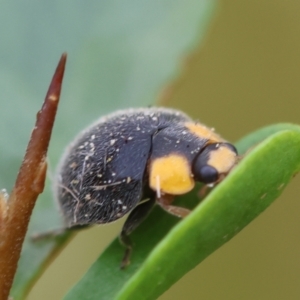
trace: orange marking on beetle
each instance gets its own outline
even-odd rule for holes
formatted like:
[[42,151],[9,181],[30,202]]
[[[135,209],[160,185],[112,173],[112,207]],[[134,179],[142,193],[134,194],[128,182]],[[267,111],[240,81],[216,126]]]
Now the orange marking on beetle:
[[210,152],[209,158],[207,162],[207,164],[215,168],[218,172],[220,174],[224,173],[228,173],[232,167],[236,164],[237,158],[237,156],[232,150],[225,146],[220,146],[219,148],[215,150]]
[[208,140],[208,144],[211,143],[219,142],[223,142],[224,140],[212,130],[205,126],[199,123],[187,122],[184,125],[189,131],[197,136],[202,139],[206,139]]
[[183,156],[178,154],[173,153],[169,155],[159,158],[154,159],[151,163],[150,168],[149,184],[152,189],[157,192],[158,185],[157,184],[157,178],[159,178],[159,187],[161,192],[172,195],[179,195],[184,194],[192,190],[195,184],[194,180],[192,177],[190,165],[187,159]]

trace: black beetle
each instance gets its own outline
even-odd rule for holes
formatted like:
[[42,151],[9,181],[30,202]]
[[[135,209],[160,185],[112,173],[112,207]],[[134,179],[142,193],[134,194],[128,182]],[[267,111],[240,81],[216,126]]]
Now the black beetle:
[[188,209],[171,205],[174,196],[188,193],[194,186],[196,180],[211,185],[218,182],[230,171],[237,161],[237,152],[234,146],[224,140],[211,129],[197,122],[192,121],[187,115],[177,110],[162,108],[142,108],[122,110],[101,118],[78,135],[65,152],[58,167],[58,178],[55,185],[55,194],[61,208],[67,228],[112,222],[130,212],[121,232],[120,239],[126,250],[121,267],[128,265],[132,246],[129,235],[146,217],[155,203],[170,213],[183,218],[189,213]]

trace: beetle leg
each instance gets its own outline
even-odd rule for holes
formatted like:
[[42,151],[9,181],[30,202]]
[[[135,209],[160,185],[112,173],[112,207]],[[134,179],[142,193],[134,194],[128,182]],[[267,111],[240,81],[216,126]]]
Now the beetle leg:
[[199,190],[197,194],[200,199],[203,199],[207,194],[209,190],[209,186],[207,185],[203,185]]
[[157,203],[165,210],[169,213],[178,217],[183,218],[187,216],[190,212],[190,210],[186,208],[171,205],[174,199],[174,197],[173,195],[169,195],[165,194],[167,195],[162,195],[162,196],[156,199]]
[[36,242],[42,240],[44,240],[54,238],[58,236],[60,236],[67,232],[67,229],[65,228],[60,228],[58,229],[54,229],[49,231],[36,233],[32,234],[30,238],[31,238],[31,241]]
[[32,242],[36,242],[44,240],[51,239],[58,237],[60,237],[66,233],[80,230],[85,229],[88,227],[91,227],[88,225],[76,225],[71,227],[61,228],[55,229],[44,232],[36,233],[34,234],[30,237]]
[[154,205],[155,203],[155,198],[153,197],[148,200],[144,202],[143,202],[134,208],[129,215],[123,226],[122,230],[120,234],[119,239],[122,245],[126,247],[125,251],[121,264],[121,269],[123,269],[127,266],[128,266],[130,262],[130,258],[132,250],[133,245],[131,240],[129,236],[145,219]]

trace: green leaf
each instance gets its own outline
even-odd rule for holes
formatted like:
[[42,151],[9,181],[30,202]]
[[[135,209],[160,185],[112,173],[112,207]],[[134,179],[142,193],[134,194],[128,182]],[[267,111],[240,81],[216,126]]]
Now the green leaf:
[[[119,265],[124,251],[116,239],[93,265],[75,287],[66,295],[65,300],[92,299],[155,299],[165,291],[185,274],[240,231],[271,204],[281,193],[289,181],[300,169],[300,126],[288,124],[279,124],[262,129],[249,135],[236,144],[241,153],[252,147],[256,146],[239,164],[222,183],[221,183],[195,208],[191,214],[174,226],[179,221],[157,208],[151,213],[149,217],[132,235],[135,245],[131,264],[126,270],[120,271]],[[178,203],[188,207],[196,205],[199,200],[194,192],[179,198]],[[151,253],[151,249],[156,246]]]
[[1,151],[0,168],[5,171],[0,174],[0,186],[11,190],[27,144],[30,133],[34,124],[36,112],[39,110],[55,67],[62,52],[67,51],[69,56],[66,70],[61,102],[50,147],[49,158],[49,176],[45,191],[38,201],[29,228],[28,236],[24,244],[22,255],[11,295],[16,299],[22,299],[33,282],[40,274],[47,262],[62,249],[68,237],[57,240],[32,243],[29,238],[31,234],[57,228],[63,226],[51,195],[51,181],[55,180],[51,174],[67,142],[82,128],[101,116],[112,110],[153,104],[160,91],[180,70],[181,63],[190,51],[194,50],[203,37],[215,6],[216,0],[188,0],[184,1],[158,0],[101,1],[93,0],[87,3],[63,1],[22,2],[15,0],[2,0],[1,4],[0,17],[1,22],[0,31],[1,38],[0,61],[0,96],[2,100],[0,115],[1,139]]
[[251,150],[251,148],[257,145],[265,139],[275,133],[285,130],[290,130],[299,131],[300,129],[299,125],[287,123],[278,123],[280,124],[269,125],[251,133],[240,140],[237,144],[238,149],[240,154],[243,154],[247,152],[245,151]]

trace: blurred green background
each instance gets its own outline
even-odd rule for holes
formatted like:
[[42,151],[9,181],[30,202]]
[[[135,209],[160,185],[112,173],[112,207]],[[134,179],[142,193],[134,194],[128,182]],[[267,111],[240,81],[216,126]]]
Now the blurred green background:
[[[269,0],[237,1],[221,1],[203,45],[183,63],[183,71],[173,87],[172,94],[168,106],[179,108],[189,113],[195,118],[213,127],[226,138],[231,141],[237,140],[248,132],[272,123],[285,122],[300,123],[300,2],[295,0],[285,1]],[[258,218],[228,243],[217,251],[163,295],[161,300],[178,299],[300,299],[300,200],[300,177],[297,176],[277,201]],[[98,227],[79,233],[44,274],[32,291],[28,300],[46,299],[61,299],[70,286],[76,282],[104,248],[118,233],[122,225],[122,220],[111,225]],[[54,69],[55,59],[46,63],[49,70]],[[72,57],[69,61],[68,73],[72,71]],[[46,87],[37,87],[42,94]]]

